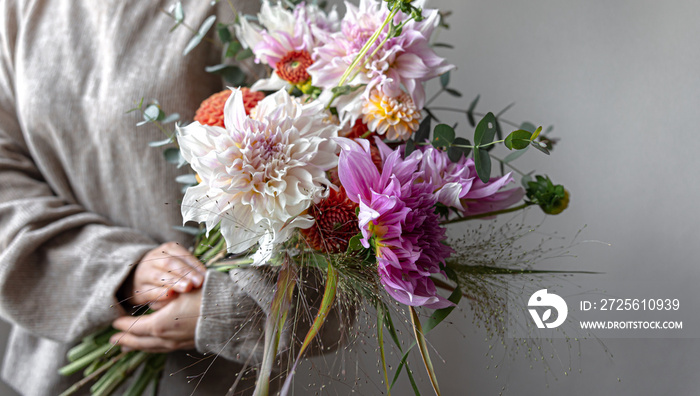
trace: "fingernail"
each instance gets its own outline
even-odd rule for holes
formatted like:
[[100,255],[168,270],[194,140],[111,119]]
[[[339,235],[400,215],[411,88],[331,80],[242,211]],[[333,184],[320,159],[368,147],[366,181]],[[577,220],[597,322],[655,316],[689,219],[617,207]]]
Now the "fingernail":
[[192,279],[193,279],[193,283],[197,286],[195,287],[200,287],[203,283],[204,278],[203,277],[202,275],[197,274],[193,274]]
[[172,287],[177,291],[182,293],[186,291],[187,287],[187,283],[183,281],[181,281],[177,283]]
[[109,343],[113,345],[117,345],[120,337],[118,336],[120,335],[115,335],[110,338]]

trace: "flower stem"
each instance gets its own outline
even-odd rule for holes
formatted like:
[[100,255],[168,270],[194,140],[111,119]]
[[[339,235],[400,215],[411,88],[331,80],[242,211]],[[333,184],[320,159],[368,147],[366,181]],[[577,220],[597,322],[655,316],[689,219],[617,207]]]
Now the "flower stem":
[[462,217],[440,223],[443,225],[452,224],[470,220],[479,219],[490,217],[502,214],[510,213],[518,211],[534,204],[530,202],[526,202],[518,206],[506,209],[483,213],[475,215]]
[[346,81],[352,72],[357,66],[367,53],[372,44],[374,44],[383,30],[399,11],[398,2],[397,2],[387,17],[384,21],[381,27],[376,30],[375,32],[365,44],[360,51],[351,64],[341,77],[338,86],[342,86]]
[[122,352],[113,358],[108,362],[95,371],[78,382],[74,384],[68,389],[58,396],[68,396],[73,394],[88,383],[90,382],[110,368],[127,354],[129,352]]

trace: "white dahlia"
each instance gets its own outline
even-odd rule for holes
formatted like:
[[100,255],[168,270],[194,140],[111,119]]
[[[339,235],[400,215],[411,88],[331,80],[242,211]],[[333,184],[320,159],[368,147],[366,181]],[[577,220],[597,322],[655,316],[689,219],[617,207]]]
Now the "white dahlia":
[[[261,250],[269,251],[270,247],[287,240],[295,228],[309,228],[314,220],[303,212],[313,203],[317,203],[328,195],[328,187],[331,183],[326,176],[326,171],[337,165],[336,145],[333,139],[337,136],[337,126],[324,122],[326,115],[322,104],[316,101],[305,104],[281,90],[261,100],[252,116],[246,116],[241,91],[234,89],[224,108],[224,128],[203,125],[196,122],[178,129],[177,138],[183,155],[200,177],[201,183],[186,190],[182,206],[183,222],[192,221],[206,224],[208,232],[218,223],[227,243],[228,251],[234,253],[242,252],[260,242]],[[258,254],[258,262],[266,259]]]

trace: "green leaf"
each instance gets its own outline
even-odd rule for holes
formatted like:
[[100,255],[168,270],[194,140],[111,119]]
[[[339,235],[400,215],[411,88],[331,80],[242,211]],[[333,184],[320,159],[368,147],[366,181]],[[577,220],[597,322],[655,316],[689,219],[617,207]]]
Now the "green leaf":
[[520,150],[526,148],[530,144],[530,140],[532,133],[522,129],[511,132],[506,138],[504,143],[507,148],[511,150]]
[[172,10],[172,15],[176,23],[170,30],[170,32],[174,31],[175,29],[181,25],[185,18],[185,15],[184,10],[180,1],[178,1]]
[[[290,388],[293,378],[293,374],[305,351],[318,334],[330,312],[335,302],[336,293],[339,276],[338,270],[329,263],[327,270],[325,288],[321,303],[313,323],[308,331],[304,340],[300,348],[296,359],[290,371],[291,375],[288,376],[282,388],[281,394],[286,395]],[[381,327],[378,331],[382,331]]]
[[187,174],[185,175],[180,175],[175,178],[175,181],[180,184],[190,185],[194,185],[198,184],[198,182],[195,175],[193,174]]
[[448,150],[448,155],[449,159],[453,162],[457,162],[461,159],[463,155],[467,157],[471,151],[471,147],[457,147],[460,146],[471,146],[471,142],[465,138],[457,137],[450,146]]
[[485,145],[492,142],[496,133],[497,128],[496,125],[496,119],[493,113],[489,111],[481,120],[476,127],[474,138],[474,142],[475,146]]
[[454,129],[450,126],[446,124],[440,124],[435,127],[433,136],[434,136],[432,144],[435,147],[447,147],[454,141],[455,137],[455,133]]
[[362,235],[358,234],[349,239],[347,251],[350,252],[360,250],[364,248],[361,242]]
[[463,96],[462,93],[454,89],[450,88],[446,88],[445,91],[451,95],[455,97],[461,97]]
[[449,315],[459,303],[462,297],[462,293],[460,288],[457,286],[448,298],[449,301],[456,305],[436,310],[434,312],[428,320],[423,328],[426,333],[430,331],[447,318]]
[[523,122],[520,127],[520,129],[528,131],[534,133],[537,127],[533,124],[529,122]]
[[254,55],[251,49],[249,48],[247,48],[237,53],[235,59],[239,61],[247,59],[253,56]]
[[181,154],[179,148],[177,148],[171,147],[164,150],[163,153],[166,162],[173,164],[179,164],[181,160]]
[[486,183],[490,180],[491,166],[491,161],[489,153],[484,149],[479,148],[479,149],[474,150],[474,156],[475,166],[477,174],[482,182]]
[[227,25],[222,23],[218,23],[220,24],[217,24],[217,32],[220,39],[223,43],[227,43],[231,41],[232,37],[232,36],[229,29]]
[[449,84],[450,80],[450,71],[448,71],[446,72],[440,76],[440,81],[442,88],[447,88]]
[[219,73],[226,69],[226,68],[230,66],[226,64],[216,64],[218,65],[209,66],[205,67],[205,71],[209,73]]
[[408,157],[414,150],[415,152],[415,144],[413,140],[411,139],[409,139],[406,143],[404,153],[404,158]]
[[466,113],[467,114],[467,118],[471,126],[474,127],[476,124],[473,113],[475,109],[480,98],[480,95],[477,95],[475,99],[471,102],[469,107]]
[[242,85],[245,81],[246,77],[245,73],[237,66],[232,65],[220,64],[218,65],[210,66],[205,68],[205,71],[212,73],[220,74],[228,83],[234,86],[238,86]]
[[149,142],[148,145],[151,147],[159,147],[164,146],[173,142],[173,139],[171,138],[166,138],[166,139],[158,141]]
[[180,119],[180,115],[177,113],[172,113],[166,117],[161,121],[164,125],[165,124],[177,121]]
[[175,5],[174,12],[173,10],[173,15],[176,21],[176,22],[180,23],[184,20],[185,16],[184,10],[181,1],[178,1]]
[[143,115],[144,121],[148,122],[159,121],[164,118],[164,114],[158,105],[151,104],[144,110]]
[[203,22],[198,31],[190,40],[183,51],[183,56],[186,55],[194,49],[200,43],[207,33],[210,30],[216,19],[216,15],[211,15]]
[[230,42],[229,42],[226,50],[225,57],[228,58],[234,57],[242,48],[242,45],[237,41],[232,41]]
[[540,134],[542,130],[542,126],[538,127],[532,135],[530,139],[530,141],[534,141]]
[[205,229],[201,229],[193,227],[183,226],[173,226],[172,228],[175,230],[186,233],[191,235],[196,236],[202,235],[205,231]]
[[426,117],[420,124],[418,129],[415,133],[415,142],[422,143],[429,139],[430,135],[431,125],[431,117]]
[[452,49],[456,48],[452,45],[447,43],[435,43],[431,45],[434,47],[440,47]]
[[427,371],[434,391],[437,396],[441,396],[432,362],[430,358],[426,340],[425,341],[424,333],[417,313],[414,306],[409,306],[411,314],[411,319],[413,326],[414,333],[424,365]]
[[506,163],[512,162],[524,154],[528,150],[529,146],[521,150],[518,150],[511,153],[503,159],[503,162]]
[[546,144],[543,142],[539,142],[534,141],[530,142],[530,144],[531,146],[545,154],[549,155],[550,154]]

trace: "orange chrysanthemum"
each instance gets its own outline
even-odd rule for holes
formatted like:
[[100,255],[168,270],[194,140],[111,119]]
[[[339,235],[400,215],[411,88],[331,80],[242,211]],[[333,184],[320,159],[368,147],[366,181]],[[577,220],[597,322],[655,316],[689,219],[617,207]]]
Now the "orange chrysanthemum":
[[[223,112],[225,104],[232,92],[231,90],[225,90],[211,96],[202,102],[193,119],[204,125],[224,127],[224,119]],[[241,89],[246,114],[250,114],[250,112],[265,95],[261,92],[253,91],[245,87]]]
[[357,204],[348,199],[344,189],[342,187],[337,191],[331,190],[329,196],[318,204],[312,205],[307,212],[315,219],[314,225],[310,228],[301,230],[301,232],[310,246],[314,249],[328,253],[337,253],[347,251],[348,240],[359,232],[357,216],[355,212]]
[[284,56],[276,65],[277,74],[283,79],[293,84],[301,84],[306,82],[310,79],[310,75],[308,74],[307,69],[313,62],[310,54],[306,51],[291,51]]

